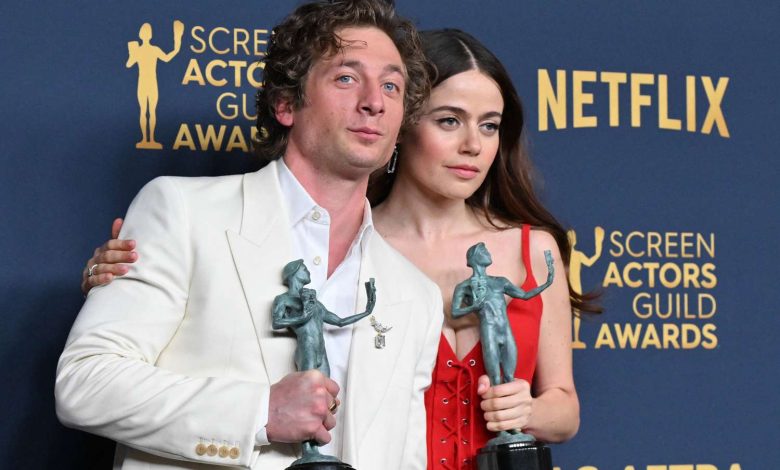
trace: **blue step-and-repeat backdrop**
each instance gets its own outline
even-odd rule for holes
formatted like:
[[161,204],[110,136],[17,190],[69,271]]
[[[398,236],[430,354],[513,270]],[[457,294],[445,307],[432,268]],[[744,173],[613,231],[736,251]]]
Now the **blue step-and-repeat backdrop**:
[[[583,290],[602,289],[606,314],[575,323],[575,374],[582,406],[582,429],[571,442],[553,447],[555,465],[562,470],[759,470],[780,468],[780,405],[778,281],[778,178],[780,4],[775,2],[613,1],[558,2],[473,0],[397,0],[398,9],[423,28],[458,27],[484,41],[506,64],[526,105],[533,156],[543,183],[542,194],[554,213],[576,232],[570,276]],[[92,249],[107,238],[112,218],[122,215],[140,186],[159,174],[208,175],[242,172],[255,167],[246,151],[252,136],[254,90],[262,80],[261,58],[272,26],[299,2],[295,1],[47,1],[5,2],[0,6],[2,206],[0,245],[4,257],[1,287],[2,418],[0,422],[0,468],[109,468],[112,443],[60,426],[53,412],[54,367],[80,303],[79,276]],[[153,138],[142,139],[138,95],[157,103]],[[182,48],[174,55],[174,21],[183,22]]]

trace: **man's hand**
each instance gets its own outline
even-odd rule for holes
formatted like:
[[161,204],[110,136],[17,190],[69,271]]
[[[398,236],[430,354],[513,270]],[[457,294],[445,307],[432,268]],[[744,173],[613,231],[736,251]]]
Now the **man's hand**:
[[525,380],[517,379],[511,382],[490,387],[488,376],[484,375],[478,379],[478,393],[482,398],[481,405],[487,425],[488,430],[493,432],[511,430],[522,430],[528,423],[531,415],[533,399],[530,392],[530,385]]
[[271,386],[268,422],[266,426],[266,433],[270,442],[300,442],[312,439],[323,445],[331,441],[331,437],[328,431],[335,426],[335,418],[329,408],[334,404],[339,405],[336,397],[340,387],[332,380],[316,370],[310,370],[290,374]]

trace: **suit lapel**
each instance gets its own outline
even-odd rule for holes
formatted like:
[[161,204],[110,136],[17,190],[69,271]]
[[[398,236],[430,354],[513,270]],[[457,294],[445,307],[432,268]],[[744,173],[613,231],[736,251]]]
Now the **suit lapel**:
[[286,290],[281,281],[281,272],[285,264],[292,260],[292,249],[289,237],[289,227],[278,183],[276,162],[271,162],[265,169],[244,176],[243,188],[244,206],[240,234],[230,230],[226,232],[232,255],[250,312],[262,355],[269,383],[275,383],[285,375],[295,370],[294,361],[295,339],[288,331],[276,332],[271,327],[271,308],[274,297]]
[[410,320],[409,302],[402,297],[403,289],[397,288],[398,279],[382,265],[388,251],[380,249],[382,241],[376,233],[369,239],[369,247],[361,263],[360,284],[357,299],[357,312],[363,311],[366,304],[366,295],[363,283],[373,276],[376,280],[377,301],[373,314],[377,322],[393,328],[386,333],[386,347],[377,350],[374,341],[377,333],[370,323],[370,317],[356,323],[353,332],[349,360],[349,371],[347,383],[344,424],[343,461],[356,463],[360,445],[381,406],[386,406],[385,397],[389,390]]
[[[271,325],[271,307],[274,298],[286,290],[281,281],[282,267],[293,259],[289,224],[278,183],[276,161],[260,171],[244,175],[244,206],[240,233],[228,230],[226,234],[233,259],[251,315],[264,363],[268,383],[275,383],[285,375],[296,370],[294,363],[295,337],[289,331],[275,332]],[[380,407],[387,406],[386,400],[410,321],[412,301],[405,299],[402,279],[386,267],[388,257],[399,256],[387,247],[377,233],[368,239],[368,247],[361,263],[356,311],[363,311],[366,304],[366,295],[363,283],[373,276],[376,280],[377,300],[373,315],[377,321],[393,329],[386,333],[386,346],[382,349],[375,348],[374,341],[376,334],[367,317],[354,325],[349,359],[349,369],[344,408],[344,425],[342,459],[347,462],[357,462],[358,450]]]

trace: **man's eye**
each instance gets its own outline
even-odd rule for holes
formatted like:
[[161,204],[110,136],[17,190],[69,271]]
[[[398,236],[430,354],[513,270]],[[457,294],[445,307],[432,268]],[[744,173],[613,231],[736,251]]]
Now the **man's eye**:
[[384,84],[383,85],[383,89],[384,87],[385,91],[391,92],[395,91],[399,89],[397,85],[393,83],[389,82]]
[[445,117],[437,120],[438,123],[443,127],[447,128],[451,128],[456,127],[459,123],[457,119],[453,117]]
[[344,75],[346,76],[340,76],[336,79],[340,83],[351,83],[355,80],[350,76]]

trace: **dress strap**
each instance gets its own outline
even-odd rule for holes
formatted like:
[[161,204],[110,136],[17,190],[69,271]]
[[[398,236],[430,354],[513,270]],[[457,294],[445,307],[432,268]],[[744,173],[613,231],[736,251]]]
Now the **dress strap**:
[[532,267],[530,252],[530,226],[527,224],[522,224],[521,228],[522,232],[521,250],[522,252],[522,261],[526,270],[526,278],[523,285],[526,285],[532,281],[536,286],[535,276],[534,278]]

